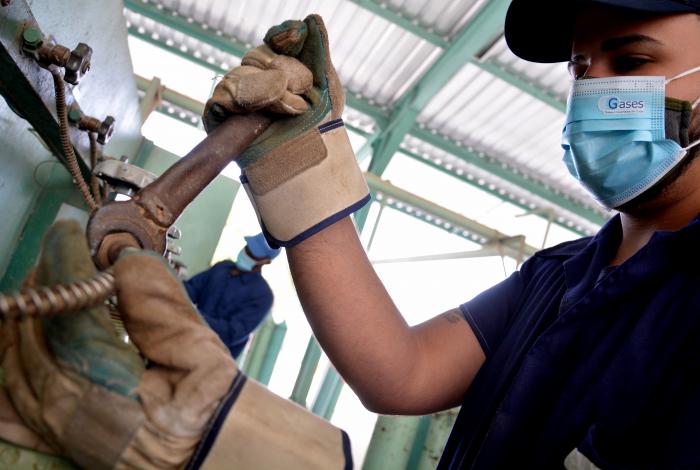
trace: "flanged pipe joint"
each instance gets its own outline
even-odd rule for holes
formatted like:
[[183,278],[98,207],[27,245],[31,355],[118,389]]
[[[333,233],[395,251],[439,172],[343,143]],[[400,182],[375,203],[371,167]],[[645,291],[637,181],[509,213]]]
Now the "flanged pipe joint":
[[113,135],[115,127],[115,120],[113,116],[108,116],[103,120],[101,121],[97,118],[85,115],[79,108],[75,107],[69,111],[68,116],[69,121],[75,125],[81,130],[96,133],[98,142],[103,145],[105,145]]
[[91,63],[92,49],[86,44],[80,43],[72,50],[62,45],[58,44],[51,38],[44,37],[42,33],[35,27],[26,27],[22,33],[22,51],[27,55],[35,59],[40,66],[47,68],[51,65],[55,65],[64,68],[64,80],[69,83],[77,85],[90,68]]

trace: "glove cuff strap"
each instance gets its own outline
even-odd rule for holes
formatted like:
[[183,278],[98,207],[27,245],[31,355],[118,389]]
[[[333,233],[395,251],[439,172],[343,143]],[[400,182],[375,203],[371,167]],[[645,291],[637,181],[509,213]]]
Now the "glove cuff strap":
[[352,470],[353,466],[350,442],[347,434],[327,421],[295,403],[278,396],[254,380],[247,380],[242,385],[235,405],[226,412],[220,412],[221,424],[207,455],[201,459],[202,470],[227,468],[258,469]]
[[207,457],[214,444],[219,433],[232,407],[238,398],[247,380],[246,376],[239,370],[233,380],[231,386],[226,394],[221,400],[217,408],[204,431],[203,436],[184,470],[195,470],[199,469]]
[[[269,242],[276,247],[288,247],[293,246],[330,225],[360,209],[370,200],[369,189],[358,165],[342,120],[338,119],[326,123],[307,133],[297,142],[292,141],[284,150],[284,155],[267,155],[263,161],[247,169],[240,179],[255,208]],[[276,163],[278,169],[275,176],[266,166],[268,161]],[[273,184],[263,180],[263,175],[268,178],[278,176],[278,180]],[[284,162],[288,166],[280,172],[280,162]]]

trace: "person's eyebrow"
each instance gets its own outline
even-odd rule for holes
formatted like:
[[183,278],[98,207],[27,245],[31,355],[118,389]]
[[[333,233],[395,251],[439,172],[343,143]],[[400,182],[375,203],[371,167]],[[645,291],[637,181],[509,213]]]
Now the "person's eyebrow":
[[601,45],[601,50],[604,52],[610,52],[631,44],[645,44],[653,46],[663,46],[662,42],[649,36],[638,34],[629,35],[611,38],[604,41]]

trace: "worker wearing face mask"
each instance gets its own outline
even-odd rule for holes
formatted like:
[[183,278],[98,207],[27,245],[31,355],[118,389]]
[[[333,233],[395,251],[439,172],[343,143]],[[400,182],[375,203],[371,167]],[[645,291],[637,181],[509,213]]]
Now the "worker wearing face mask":
[[268,264],[279,255],[280,250],[270,248],[262,234],[245,237],[246,244],[239,252],[236,261],[227,260],[221,261],[184,282],[185,287],[190,298],[211,328],[215,330],[234,357],[238,357],[245,346],[251,333],[260,325],[271,309],[273,301],[273,294],[261,271],[264,265]]
[[[328,48],[294,50],[295,43],[312,38],[314,17],[302,25],[289,21],[269,31],[265,49],[256,51],[225,79],[208,105],[205,120],[211,130],[224,109],[238,112],[247,74],[286,70],[273,59],[263,60],[256,56],[280,54],[297,57],[315,74],[307,107],[299,117],[276,122],[276,141],[264,135],[253,144],[250,159],[242,161],[244,182],[270,240],[286,247],[297,290],[316,337],[340,373],[369,409],[384,414],[422,414],[462,405],[439,468],[559,468],[583,462],[605,468],[700,468],[697,445],[700,441],[700,275],[696,266],[700,231],[700,168],[697,100],[700,95],[700,5],[699,1],[591,0],[513,0],[507,15],[504,34],[511,50],[522,59],[538,62],[569,62],[574,76],[562,133],[563,163],[601,205],[619,212],[595,236],[561,244],[535,254],[511,277],[458,307],[412,328],[408,326],[373,270],[347,214],[362,194],[350,171],[324,172],[321,165],[296,168],[296,176],[280,179],[301,150],[317,144],[321,162],[353,162],[353,156],[329,137],[325,127],[341,112],[342,100],[332,98],[336,76],[322,59]],[[306,225],[279,224],[293,209],[295,222],[307,221]],[[285,208],[269,203],[275,193],[284,193]],[[343,197],[333,197],[328,188],[348,188]],[[303,76],[289,71],[289,84]],[[316,134],[308,120],[318,115]],[[282,92],[280,103],[293,102]],[[342,132],[341,122],[332,132]]]

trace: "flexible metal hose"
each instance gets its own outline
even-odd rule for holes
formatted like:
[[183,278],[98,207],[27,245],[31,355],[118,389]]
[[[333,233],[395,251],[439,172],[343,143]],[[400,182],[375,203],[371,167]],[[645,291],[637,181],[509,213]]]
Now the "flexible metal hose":
[[68,169],[91,212],[95,210],[99,207],[92,196],[88,187],[82,176],[77,162],[77,158],[73,150],[68,131],[68,121],[64,87],[64,82],[59,68],[52,65],[49,68],[53,78],[56,97],[56,106],[59,123],[59,127],[61,143],[64,155],[68,164]]
[[29,318],[59,314],[91,307],[101,303],[114,292],[114,278],[110,269],[99,272],[89,279],[63,285],[57,285],[50,287],[30,288],[18,293],[6,294],[0,293],[0,320]]
[[91,188],[95,201],[98,206],[102,206],[101,194],[99,186],[97,176],[93,173],[97,163],[97,145],[96,136],[94,132],[88,132],[89,139],[90,143],[90,163],[92,172],[91,177]]

